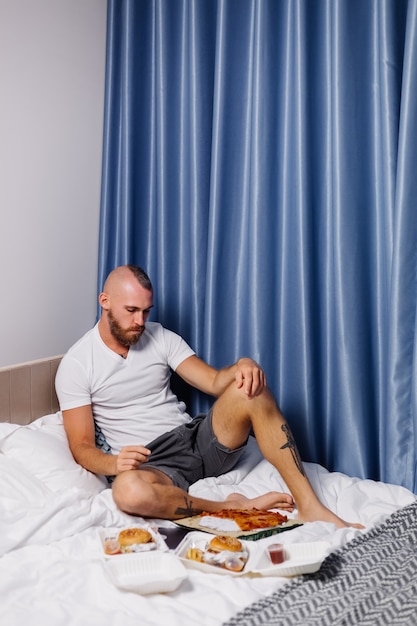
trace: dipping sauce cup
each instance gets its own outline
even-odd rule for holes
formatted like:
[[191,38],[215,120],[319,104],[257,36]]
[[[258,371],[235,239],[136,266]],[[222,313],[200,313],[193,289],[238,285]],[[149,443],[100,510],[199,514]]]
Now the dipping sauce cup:
[[268,546],[268,551],[270,559],[273,564],[279,564],[285,561],[285,549],[283,544],[276,543]]

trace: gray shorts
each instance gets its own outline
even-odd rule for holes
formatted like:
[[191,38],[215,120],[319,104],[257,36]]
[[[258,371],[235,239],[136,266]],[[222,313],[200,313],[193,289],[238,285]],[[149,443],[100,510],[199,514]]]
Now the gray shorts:
[[205,477],[216,477],[229,471],[234,467],[240,458],[245,448],[245,444],[237,449],[231,450],[220,443],[213,432],[212,423],[212,409],[206,416],[200,415],[194,418],[190,423],[182,425],[160,436],[145,446],[152,451],[149,459],[142,468],[155,468],[169,476],[173,484],[187,491],[190,485]]

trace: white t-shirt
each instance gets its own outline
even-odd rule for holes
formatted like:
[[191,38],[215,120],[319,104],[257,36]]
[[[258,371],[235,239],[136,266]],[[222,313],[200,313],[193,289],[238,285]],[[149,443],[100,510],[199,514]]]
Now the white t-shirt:
[[130,348],[126,360],[109,349],[101,338],[97,325],[72,346],[62,360],[56,376],[56,388],[61,410],[66,410],[91,404],[94,418],[115,454],[125,445],[145,445],[158,436],[181,424],[191,421],[184,403],[180,402],[170,388],[171,373],[186,359],[195,353],[181,337],[156,322],[148,322],[144,332],[136,345]]

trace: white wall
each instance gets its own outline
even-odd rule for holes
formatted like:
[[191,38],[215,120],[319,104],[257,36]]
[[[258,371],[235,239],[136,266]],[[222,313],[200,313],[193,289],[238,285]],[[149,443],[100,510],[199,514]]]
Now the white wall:
[[105,0],[0,0],[0,355],[0,367],[61,354],[95,322],[97,291],[96,287],[101,166],[107,4]]

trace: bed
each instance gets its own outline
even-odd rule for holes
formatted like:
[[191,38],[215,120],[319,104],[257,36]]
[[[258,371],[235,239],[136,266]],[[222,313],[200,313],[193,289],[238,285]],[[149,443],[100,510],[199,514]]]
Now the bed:
[[[272,542],[280,541],[288,550],[318,544],[326,546],[319,571],[288,577],[262,572],[233,575],[186,567],[186,576],[175,590],[164,593],[139,593],[118,588],[110,577],[101,541],[106,529],[119,529],[140,524],[175,528],[172,522],[142,520],[123,514],[115,507],[107,481],[86,471],[75,463],[69,451],[53,387],[53,382],[59,356],[42,361],[0,370],[0,571],[1,621],[6,626],[41,625],[137,625],[164,626],[290,624],[417,624],[417,514],[415,494],[401,487],[347,476],[311,463],[305,464],[310,480],[323,501],[343,518],[363,523],[365,530],[341,529],[324,522],[309,523],[249,543],[257,555]],[[192,486],[191,493],[219,500],[236,490],[250,497],[272,489],[284,491],[286,487],[276,470],[261,457],[255,441],[251,440],[245,455],[235,470],[218,478],[205,479]]]

